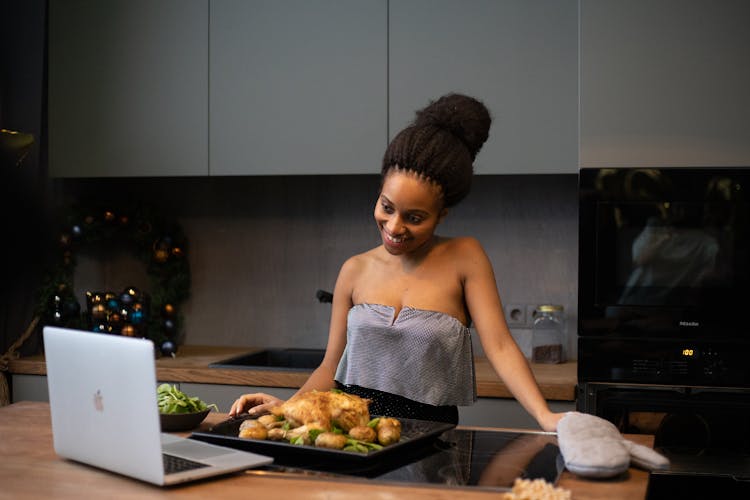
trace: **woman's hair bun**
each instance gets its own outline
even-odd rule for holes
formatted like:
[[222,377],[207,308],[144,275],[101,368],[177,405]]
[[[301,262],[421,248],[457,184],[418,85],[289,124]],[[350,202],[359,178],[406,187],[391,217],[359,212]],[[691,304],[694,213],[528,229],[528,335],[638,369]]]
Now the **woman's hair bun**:
[[483,103],[472,97],[456,93],[452,93],[443,96],[432,102],[422,110],[418,111],[414,124],[417,127],[432,126],[443,129],[448,131],[461,141],[467,148],[473,161],[487,139],[491,122],[491,117],[487,108]]

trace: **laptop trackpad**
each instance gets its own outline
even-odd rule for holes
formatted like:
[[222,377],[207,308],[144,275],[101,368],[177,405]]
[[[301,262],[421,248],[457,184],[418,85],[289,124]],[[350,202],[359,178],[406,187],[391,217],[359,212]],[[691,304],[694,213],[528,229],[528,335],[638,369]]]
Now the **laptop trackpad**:
[[164,444],[162,448],[163,452],[180,456],[187,457],[194,459],[206,459],[227,454],[234,453],[233,450],[220,447],[210,446],[203,443],[192,441],[188,439]]

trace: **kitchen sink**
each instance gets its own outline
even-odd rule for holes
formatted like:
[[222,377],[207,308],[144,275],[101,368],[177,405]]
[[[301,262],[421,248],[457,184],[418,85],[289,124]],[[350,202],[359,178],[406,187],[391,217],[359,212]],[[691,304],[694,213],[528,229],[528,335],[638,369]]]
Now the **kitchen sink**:
[[269,348],[254,353],[237,356],[209,364],[209,367],[216,368],[265,370],[290,370],[309,371],[317,368],[323,359],[325,351],[324,349],[289,348]]

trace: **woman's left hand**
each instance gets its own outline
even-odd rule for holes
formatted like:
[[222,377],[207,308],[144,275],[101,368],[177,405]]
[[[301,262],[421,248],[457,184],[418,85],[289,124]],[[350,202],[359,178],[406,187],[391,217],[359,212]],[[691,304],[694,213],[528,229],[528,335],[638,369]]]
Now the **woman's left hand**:
[[566,413],[559,413],[547,412],[546,414],[539,418],[538,422],[544,431],[551,432],[555,432],[557,428],[557,425],[560,420]]

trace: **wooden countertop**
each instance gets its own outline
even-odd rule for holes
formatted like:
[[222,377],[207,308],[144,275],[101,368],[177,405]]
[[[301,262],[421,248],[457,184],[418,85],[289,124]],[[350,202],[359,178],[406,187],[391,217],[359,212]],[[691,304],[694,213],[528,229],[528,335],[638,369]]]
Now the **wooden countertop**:
[[[97,498],[153,498],[174,497],[203,499],[207,498],[238,499],[246,500],[250,496],[257,498],[318,498],[340,499],[356,497],[395,500],[444,500],[497,498],[497,492],[434,487],[402,486],[371,481],[318,479],[279,475],[263,475],[256,472],[241,473],[170,488],[162,488],[63,459],[56,455],[53,448],[49,404],[37,402],[19,402],[0,409],[0,487],[1,495],[16,499],[37,498],[62,499],[66,498],[77,499],[83,496]],[[648,476],[646,471],[631,467],[625,474],[609,480],[586,480],[564,471],[557,486],[570,490],[575,500],[595,499],[628,500],[645,498]],[[653,446],[653,437],[643,435],[627,435],[629,439],[648,446]],[[226,418],[225,414],[212,413],[201,427],[206,428]]]
[[[253,352],[259,349],[245,347],[195,346],[181,346],[176,358],[162,357],[156,361],[158,380],[164,381],[253,386],[298,388],[307,380],[310,371],[259,370],[209,368],[209,364],[235,356]],[[574,361],[562,364],[530,364],[545,399],[549,400],[574,401],[577,376],[577,365]],[[512,394],[494,371],[485,357],[475,357],[475,364],[478,396],[483,397],[512,398]],[[43,354],[12,360],[9,364],[9,372],[19,374],[46,375],[46,368]]]

